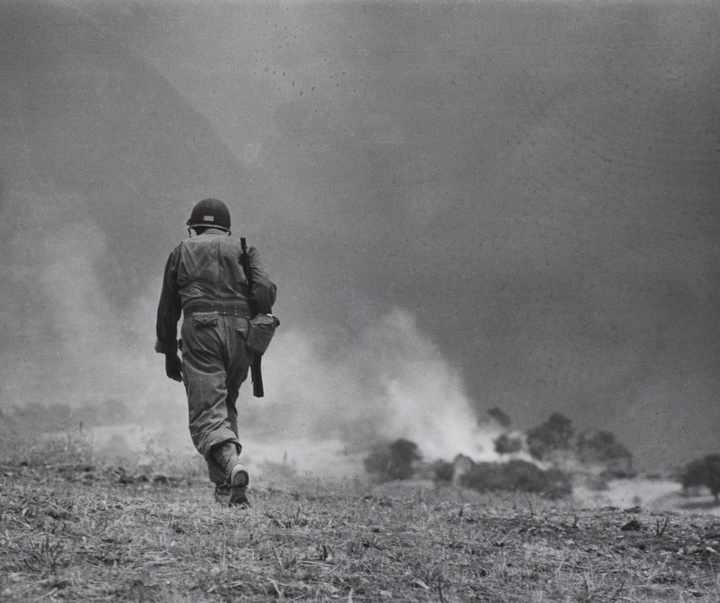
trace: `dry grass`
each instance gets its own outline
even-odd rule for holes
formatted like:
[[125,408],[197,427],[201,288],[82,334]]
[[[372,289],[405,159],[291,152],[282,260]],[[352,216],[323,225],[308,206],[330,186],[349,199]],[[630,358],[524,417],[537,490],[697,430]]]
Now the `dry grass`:
[[0,599],[4,601],[256,601],[277,600],[542,602],[671,601],[717,602],[720,598],[717,567],[720,563],[720,523],[717,518],[668,514],[656,516],[642,510],[578,510],[525,496],[494,497],[456,488],[435,488],[427,484],[396,483],[370,487],[358,482],[334,482],[284,475],[280,481],[257,481],[251,510],[223,509],[212,502],[211,489],[196,472],[179,473],[126,471],[96,466],[80,446],[75,459],[68,449],[63,464],[12,460],[1,467],[0,497]]

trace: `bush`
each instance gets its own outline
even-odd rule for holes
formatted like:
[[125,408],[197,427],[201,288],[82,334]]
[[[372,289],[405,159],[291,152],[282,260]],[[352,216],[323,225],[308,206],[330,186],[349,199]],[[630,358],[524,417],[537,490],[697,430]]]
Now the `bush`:
[[539,460],[543,460],[553,452],[560,450],[566,450],[571,448],[571,442],[574,432],[571,420],[560,413],[553,413],[545,423],[527,432],[527,442],[529,451],[531,455]]
[[365,470],[381,482],[410,479],[415,475],[415,462],[420,460],[422,456],[419,452],[417,443],[401,438],[389,444],[385,443],[378,444],[370,454],[363,462]]
[[571,491],[570,479],[564,474],[556,469],[544,471],[532,463],[521,460],[513,460],[506,463],[475,463],[460,479],[461,484],[482,492],[497,490],[525,492],[542,494],[551,498],[558,498],[569,495]]
[[439,482],[452,482],[454,475],[454,464],[450,462],[442,460],[438,460],[430,466],[435,480]]
[[717,502],[720,497],[720,455],[716,454],[712,454],[687,464],[684,471],[680,477],[683,488],[686,491],[693,487],[699,486],[703,486],[708,488]]
[[523,440],[519,437],[513,437],[506,434],[502,434],[494,440],[495,451],[499,454],[513,454],[521,451],[523,447]]

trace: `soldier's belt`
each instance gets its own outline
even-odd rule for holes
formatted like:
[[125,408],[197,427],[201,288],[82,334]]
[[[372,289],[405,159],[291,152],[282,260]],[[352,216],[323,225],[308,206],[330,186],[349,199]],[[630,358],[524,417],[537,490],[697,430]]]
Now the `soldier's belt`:
[[218,312],[218,314],[238,316],[249,318],[250,314],[249,304],[241,302],[192,302],[183,308],[183,313],[187,316],[198,313]]

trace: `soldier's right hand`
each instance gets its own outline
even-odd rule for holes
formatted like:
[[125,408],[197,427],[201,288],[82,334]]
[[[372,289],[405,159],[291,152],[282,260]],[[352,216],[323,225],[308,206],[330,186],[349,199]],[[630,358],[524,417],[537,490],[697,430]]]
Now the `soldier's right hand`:
[[167,377],[178,382],[182,382],[183,378],[182,371],[182,362],[180,358],[177,354],[168,354],[165,358],[165,368]]

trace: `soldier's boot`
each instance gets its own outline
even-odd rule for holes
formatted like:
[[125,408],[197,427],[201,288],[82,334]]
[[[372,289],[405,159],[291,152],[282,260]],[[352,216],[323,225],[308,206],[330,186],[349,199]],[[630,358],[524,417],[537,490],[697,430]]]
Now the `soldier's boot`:
[[247,488],[249,481],[249,475],[247,469],[242,463],[238,461],[231,471],[230,480],[230,497],[228,506],[235,506],[246,507],[251,505],[247,495]]
[[[227,480],[226,484],[229,489],[229,495],[228,506],[251,506],[247,495],[247,487],[249,483],[249,476],[247,468],[238,458],[238,449],[235,443],[227,442],[216,447],[213,451],[213,456],[224,469],[227,476]],[[216,500],[218,500],[218,488],[222,488],[224,496],[226,489],[219,486],[216,490]]]

